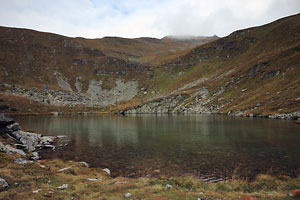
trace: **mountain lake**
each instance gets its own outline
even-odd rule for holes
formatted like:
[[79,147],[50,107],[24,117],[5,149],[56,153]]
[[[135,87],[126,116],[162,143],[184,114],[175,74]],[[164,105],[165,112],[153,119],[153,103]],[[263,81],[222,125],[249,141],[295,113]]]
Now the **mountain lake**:
[[85,161],[93,167],[109,168],[114,176],[138,177],[142,176],[161,177],[168,177],[186,175],[201,177],[209,176],[225,178],[230,178],[234,177],[252,179],[258,174],[262,173],[266,174],[295,176],[300,169],[300,126],[291,121],[259,118],[240,118],[221,115],[145,115],[124,116],[110,115],[97,116],[93,115],[83,116],[16,116],[15,118],[24,130],[31,131],[45,135],[64,135],[68,136],[57,140],[55,150],[50,149],[40,151],[44,159],[58,158],[64,160]]

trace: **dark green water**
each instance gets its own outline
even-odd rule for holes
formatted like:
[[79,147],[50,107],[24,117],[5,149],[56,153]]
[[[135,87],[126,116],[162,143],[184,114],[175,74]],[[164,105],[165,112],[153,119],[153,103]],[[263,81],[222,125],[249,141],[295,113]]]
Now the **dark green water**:
[[49,150],[42,152],[44,158],[58,157],[66,160],[85,161],[95,167],[107,167],[111,169],[113,176],[128,176],[132,177],[143,176],[213,175],[218,176],[230,176],[235,175],[245,177],[252,177],[259,173],[283,174],[292,176],[298,174],[300,167],[300,126],[290,121],[263,119],[237,118],[218,115],[159,116],[153,115],[143,115],[141,116],[61,116],[57,117],[43,116],[21,116],[16,118],[23,128],[47,135],[67,135],[70,141],[60,140],[61,145],[68,142],[68,147],[58,147],[55,151]]

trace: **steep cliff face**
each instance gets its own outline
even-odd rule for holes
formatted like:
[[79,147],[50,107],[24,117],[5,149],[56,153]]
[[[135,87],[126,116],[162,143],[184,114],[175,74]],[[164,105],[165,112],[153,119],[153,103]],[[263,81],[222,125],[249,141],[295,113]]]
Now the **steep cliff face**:
[[[9,97],[4,95],[23,97],[40,103],[44,106],[58,106],[67,107],[86,106],[91,108],[99,106],[124,113],[227,113],[252,116],[260,115],[289,114],[293,117],[300,109],[300,13],[263,26],[237,31],[224,38],[210,37],[175,38],[167,37],[162,39],[148,38],[127,39],[110,37],[99,39],[70,38],[48,33],[42,33],[28,30],[0,27],[0,87],[1,91],[0,98],[5,99],[4,106],[10,107]],[[14,99],[14,106],[18,100]]]

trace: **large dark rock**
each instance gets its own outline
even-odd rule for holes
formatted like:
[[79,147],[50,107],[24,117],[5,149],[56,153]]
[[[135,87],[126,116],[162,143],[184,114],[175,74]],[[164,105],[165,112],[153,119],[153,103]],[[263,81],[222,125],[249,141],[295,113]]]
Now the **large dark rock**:
[[3,128],[9,125],[14,123],[16,121],[9,116],[7,114],[1,113],[0,116],[0,128]]

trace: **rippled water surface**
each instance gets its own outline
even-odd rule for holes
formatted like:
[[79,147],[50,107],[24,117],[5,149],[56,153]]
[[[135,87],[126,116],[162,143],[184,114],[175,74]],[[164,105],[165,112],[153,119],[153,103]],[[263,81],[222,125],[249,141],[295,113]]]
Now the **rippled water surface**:
[[153,115],[142,115],[140,116],[57,116],[23,116],[15,117],[23,129],[33,131],[47,135],[68,135],[67,139],[60,140],[57,145],[63,146],[68,143],[67,147],[58,147],[55,151],[47,150],[41,154],[46,158],[58,157],[67,160],[86,161],[93,167],[107,167],[111,169],[113,176],[165,176],[192,175],[199,176],[203,175],[230,176],[235,175],[245,177],[252,177],[259,173],[265,173],[295,175],[300,170],[300,126],[290,121],[252,118],[239,118],[217,115],[165,115],[161,116]]

